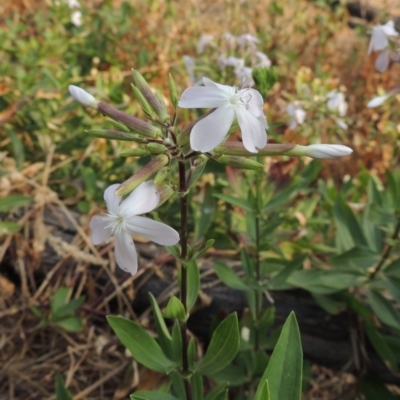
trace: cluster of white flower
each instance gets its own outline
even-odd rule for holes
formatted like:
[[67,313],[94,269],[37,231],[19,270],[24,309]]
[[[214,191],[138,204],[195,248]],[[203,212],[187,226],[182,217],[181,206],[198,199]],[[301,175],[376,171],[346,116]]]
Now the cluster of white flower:
[[[78,0],[63,0],[63,4],[65,2],[72,11],[70,16],[70,20],[73,25],[78,26],[78,27],[82,25],[82,12],[78,9],[80,9],[81,5]],[[58,6],[61,5],[60,0],[54,0],[54,5]]]
[[390,21],[383,25],[378,24],[372,28],[371,37],[368,50],[368,54],[377,51],[381,52],[377,58],[375,64],[376,69],[380,72],[386,71],[389,65],[391,57],[390,39],[399,35],[395,28],[394,23],[391,19]]
[[[399,33],[395,30],[394,21],[390,20],[386,24],[382,25],[378,24],[372,28],[371,37],[368,50],[368,55],[375,51],[381,51],[375,62],[375,67],[379,72],[383,72],[388,69],[391,59],[399,60],[400,56],[399,51],[400,46],[397,42],[397,47],[392,43],[395,37],[399,36]],[[370,100],[367,104],[367,108],[376,108],[383,104],[387,99],[400,92],[400,86],[397,86],[384,95],[378,96]]]
[[[216,61],[216,67],[221,71],[225,71],[229,68],[233,68],[233,71],[239,85],[250,87],[254,85],[252,74],[254,68],[269,68],[271,65],[271,61],[266,54],[258,50],[257,46],[260,42],[258,38],[250,34],[246,34],[235,36],[230,33],[224,33],[219,40],[215,40],[214,36],[210,34],[206,34],[202,35],[197,44],[197,51],[199,55],[204,54],[207,49],[211,50],[210,58],[207,62],[209,65]],[[202,71],[201,60],[185,55],[183,59],[191,81],[193,85],[201,85],[203,76],[196,76],[195,72],[197,68]]]

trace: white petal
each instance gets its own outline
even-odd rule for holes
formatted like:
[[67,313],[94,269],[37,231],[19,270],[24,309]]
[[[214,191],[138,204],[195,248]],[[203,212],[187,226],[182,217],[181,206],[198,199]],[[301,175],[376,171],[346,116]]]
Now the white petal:
[[110,238],[112,234],[112,230],[111,227],[106,226],[109,225],[109,221],[107,217],[103,216],[96,215],[91,219],[90,226],[92,232],[91,233],[91,238],[93,245],[97,245]]
[[385,24],[381,26],[381,30],[388,36],[398,36],[399,33],[396,31],[394,22],[392,19]]
[[382,73],[388,69],[390,61],[390,57],[388,49],[384,49],[377,58],[375,62],[375,66],[378,71]]
[[121,204],[119,208],[119,213],[126,219],[137,215],[144,214],[153,210],[157,207],[160,197],[158,192],[156,186],[153,181],[148,181],[140,184]]
[[214,83],[211,79],[204,77],[203,78],[203,82],[206,88],[216,88],[222,93],[224,98],[227,99],[231,98],[235,93],[236,90],[235,87],[219,84],[215,82]]
[[304,110],[300,107],[298,107],[295,112],[295,116],[296,120],[299,124],[302,124],[304,121],[306,117],[306,111]]
[[190,135],[190,144],[192,149],[196,151],[205,152],[210,151],[223,141],[231,126],[235,116],[234,109],[229,103],[227,103],[217,109],[208,116],[198,122],[193,128]]
[[179,236],[178,232],[164,223],[147,218],[138,216],[134,216],[129,219],[126,223],[127,228],[130,233],[140,235],[152,241],[161,245],[170,246],[177,244],[179,241]]
[[384,103],[390,96],[386,95],[382,95],[384,96],[379,96],[372,99],[368,102],[367,107],[370,108],[374,108],[378,107]]
[[219,88],[215,87],[207,87],[197,86],[186,89],[183,93],[177,105],[182,108],[216,108],[229,100],[225,92],[222,92]]
[[122,197],[121,196],[117,196],[114,194],[116,190],[120,184],[118,183],[110,186],[105,190],[104,195],[104,199],[106,203],[107,207],[107,210],[111,213],[117,213]]
[[250,152],[257,153],[259,149],[265,147],[267,140],[267,136],[263,122],[258,118],[255,117],[243,107],[244,108],[237,108],[236,114],[238,121],[242,134],[242,138],[244,147]]
[[82,105],[85,106],[90,107],[97,108],[98,102],[91,94],[77,86],[71,85],[70,84],[68,88],[72,97]]
[[118,265],[123,271],[131,273],[131,275],[135,275],[137,271],[138,267],[138,263],[136,250],[133,241],[131,237],[127,232],[123,231],[116,234],[115,237],[115,253],[116,261]]
[[[264,115],[263,110],[263,106],[264,102],[262,97],[261,95],[257,90],[253,89],[243,89],[238,92],[238,93],[244,100],[245,101],[247,110],[253,114],[257,118],[263,115]],[[246,102],[246,98],[247,100],[248,98],[247,103]]]
[[383,50],[388,47],[388,41],[387,37],[384,32],[381,28],[381,26],[380,25],[373,28],[372,34],[369,46],[368,53],[369,54],[373,51],[378,51]]

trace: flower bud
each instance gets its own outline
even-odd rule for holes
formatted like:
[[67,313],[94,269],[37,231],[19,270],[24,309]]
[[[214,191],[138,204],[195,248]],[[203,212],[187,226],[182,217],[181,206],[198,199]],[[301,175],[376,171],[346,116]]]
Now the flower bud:
[[293,149],[286,153],[288,155],[304,156],[308,156],[312,158],[321,159],[327,159],[338,158],[346,156],[352,153],[353,151],[352,149],[346,146],[342,145],[318,144],[314,144],[312,145],[304,146],[296,145]]
[[135,132],[141,135],[149,137],[154,138],[161,135],[161,130],[158,128],[138,118],[121,111],[106,103],[100,102],[97,107],[98,111],[111,118],[117,121],[121,122],[130,128]]
[[154,182],[157,184],[161,184],[168,176],[170,172],[170,168],[169,167],[165,167],[158,171],[154,179]]
[[162,184],[157,184],[157,188],[160,198],[160,200],[157,207],[161,206],[164,203],[175,193],[175,191],[170,185]]
[[[85,132],[90,135],[98,138],[102,138],[115,140],[126,141],[137,141],[138,139],[136,135],[132,133],[123,132],[115,130],[105,130],[95,129],[93,130],[86,130]],[[138,140],[142,141],[141,139]]]
[[119,155],[123,157],[140,157],[144,156],[149,155],[149,151],[145,149],[141,148],[133,148],[131,149],[126,149],[120,152]]
[[123,124],[108,117],[106,117],[106,120],[116,128],[117,130],[130,133],[131,131],[127,126]]
[[215,159],[216,161],[222,164],[231,166],[242,169],[259,170],[263,168],[263,164],[260,163],[254,160],[249,159],[241,157],[233,156],[229,156],[223,155]]
[[187,184],[189,188],[200,178],[202,174],[207,162],[209,158],[205,155],[204,154],[200,154],[195,158],[191,160],[191,165],[189,173],[187,177],[188,179],[188,184]]
[[115,193],[116,196],[121,196],[129,193],[142,183],[146,181],[155,174],[166,165],[168,164],[169,158],[165,155],[161,154],[155,158],[143,167],[136,173],[134,175],[119,186]]
[[170,95],[171,103],[176,110],[178,102],[178,97],[175,83],[173,78],[171,74],[170,73],[168,79],[169,83]]
[[68,90],[72,97],[82,105],[86,107],[97,108],[99,102],[95,98],[95,97],[83,89],[82,90],[79,86],[69,85]]
[[137,70],[132,70],[133,79],[136,86],[143,96],[162,122],[164,122],[170,119],[164,101],[155,94],[153,92],[148,84],[141,74]]
[[133,92],[143,111],[148,118],[152,120],[155,119],[155,114],[153,110],[150,105],[139,90],[138,88],[131,84]]
[[[237,156],[254,156],[254,154],[246,150],[242,142],[223,142],[212,150],[214,154],[228,155]],[[262,156],[281,155],[294,148],[297,145],[289,144],[267,144],[266,146],[258,151],[257,155]]]
[[146,149],[152,154],[156,154],[154,155],[161,154],[167,152],[167,147],[162,144],[158,143],[151,142],[146,145]]

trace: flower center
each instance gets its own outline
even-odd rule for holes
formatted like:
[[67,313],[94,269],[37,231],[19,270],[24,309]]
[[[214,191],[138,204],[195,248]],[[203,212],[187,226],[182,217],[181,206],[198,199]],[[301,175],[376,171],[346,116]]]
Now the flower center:
[[234,106],[240,106],[244,105],[247,110],[249,108],[249,104],[251,100],[251,95],[248,91],[244,90],[240,90],[240,92],[235,92],[235,94],[229,99],[230,103]]
[[107,228],[111,228],[113,235],[118,234],[122,232],[122,231],[126,231],[125,220],[122,215],[111,213],[111,212],[106,214],[105,218],[107,218],[108,222]]

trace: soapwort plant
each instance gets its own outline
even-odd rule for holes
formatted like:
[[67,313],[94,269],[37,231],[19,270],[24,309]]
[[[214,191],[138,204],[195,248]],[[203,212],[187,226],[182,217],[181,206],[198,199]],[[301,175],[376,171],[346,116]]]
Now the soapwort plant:
[[[302,356],[299,330],[294,314],[289,315],[283,327],[273,353],[268,363],[263,342],[268,316],[263,307],[265,271],[259,255],[262,244],[263,214],[265,210],[262,203],[263,157],[276,155],[303,156],[322,159],[341,157],[349,154],[353,151],[344,145],[315,144],[307,146],[291,144],[267,144],[267,123],[263,110],[263,99],[256,89],[229,87],[204,78],[204,86],[185,89],[179,100],[173,77],[169,77],[170,97],[173,110],[170,114],[161,95],[151,89],[141,74],[133,70],[133,92],[148,120],[141,120],[97,99],[85,90],[70,85],[70,93],[81,105],[94,108],[107,117],[110,127],[106,129],[95,129],[87,132],[90,136],[132,142],[132,148],[123,151],[123,156],[150,156],[151,160],[122,184],[115,184],[106,189],[104,196],[107,206],[107,213],[93,217],[91,224],[93,243],[98,244],[114,235],[116,260],[120,268],[135,275],[137,268],[137,257],[131,234],[138,234],[165,246],[176,259],[179,274],[178,278],[179,296],[172,296],[162,311],[154,296],[150,294],[157,336],[157,340],[139,324],[119,316],[108,316],[108,322],[115,333],[137,362],[154,371],[168,375],[169,383],[151,392],[134,392],[131,399],[166,400],[180,399],[199,400],[227,399],[229,386],[235,383],[234,375],[225,374],[225,379],[216,379],[219,373],[229,367],[237,355],[243,338],[248,342],[250,336],[253,348],[263,359],[260,380],[252,383],[249,395],[256,399],[300,400],[301,394]],[[187,322],[198,295],[200,284],[200,274],[197,261],[213,245],[214,240],[193,244],[189,230],[189,198],[210,159],[227,166],[256,172],[255,197],[249,204],[254,220],[253,253],[246,251],[241,254],[246,275],[244,280],[236,279],[236,285],[245,285],[252,314],[252,323],[240,328],[236,313],[227,316],[215,329],[207,349],[203,356],[198,344],[187,328]],[[141,215],[150,212],[172,197],[179,198],[180,220],[179,232],[159,221]],[[205,114],[182,128],[178,120],[179,108],[210,108]],[[227,140],[239,125],[243,141]],[[230,274],[229,265],[216,269],[219,276]],[[172,330],[168,329],[167,320],[173,319]],[[219,382],[209,391],[209,381]]]

